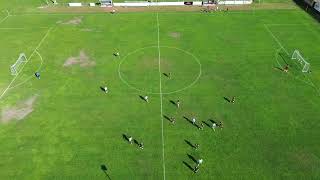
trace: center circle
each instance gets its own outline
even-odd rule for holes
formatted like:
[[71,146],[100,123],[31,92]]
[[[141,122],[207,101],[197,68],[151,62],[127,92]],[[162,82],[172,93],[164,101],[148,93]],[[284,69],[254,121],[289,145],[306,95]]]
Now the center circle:
[[121,61],[119,65],[118,71],[120,79],[128,86],[131,88],[144,93],[153,94],[160,94],[160,79],[161,81],[161,94],[170,94],[182,91],[194,85],[199,79],[201,75],[201,64],[197,57],[189,52],[176,47],[162,46],[150,46],[148,47],[140,48],[126,55]]

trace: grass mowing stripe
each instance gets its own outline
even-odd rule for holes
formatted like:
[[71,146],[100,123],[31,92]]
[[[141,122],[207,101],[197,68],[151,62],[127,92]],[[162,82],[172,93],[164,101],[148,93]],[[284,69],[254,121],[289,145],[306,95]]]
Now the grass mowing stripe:
[[159,15],[158,11],[156,15],[157,19],[157,41],[158,47],[157,45],[158,51],[158,56],[159,74],[159,86],[160,104],[160,114],[162,122],[162,149],[163,167],[163,179],[165,180],[165,164],[164,145],[164,130],[163,113],[163,108],[162,101],[163,97],[162,90],[161,73],[161,58],[160,41],[159,23]]
[[44,37],[41,40],[38,45],[34,50],[30,56],[29,57],[26,63],[22,65],[24,66],[21,67],[21,69],[17,74],[12,80],[7,87],[2,93],[0,96],[0,101],[2,98],[10,88],[11,86],[22,71],[23,70],[25,66],[33,56],[36,52],[37,50],[42,44],[48,35],[49,33],[52,29],[52,26],[46,33]]
[[285,52],[289,57],[290,55],[283,45],[282,45],[278,39],[272,32],[265,23],[264,26],[265,28],[273,38],[278,44]]

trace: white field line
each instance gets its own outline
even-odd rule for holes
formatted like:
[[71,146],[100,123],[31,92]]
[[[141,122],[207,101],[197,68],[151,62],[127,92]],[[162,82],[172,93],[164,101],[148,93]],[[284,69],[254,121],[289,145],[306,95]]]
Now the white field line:
[[162,77],[161,68],[161,58],[160,41],[160,34],[159,15],[157,11],[157,31],[158,29],[157,35],[157,39],[158,47],[157,45],[158,51],[158,56],[159,64],[158,62],[159,68],[159,86],[160,104],[160,114],[162,122],[162,153],[163,171],[163,178],[164,180],[166,179],[165,170],[165,153],[164,134],[164,128],[163,111],[163,101],[162,86],[162,82],[161,75]]
[[34,50],[30,56],[29,57],[26,63],[22,65],[24,66],[21,67],[21,69],[18,73],[12,80],[7,87],[2,93],[0,96],[0,101],[2,98],[10,88],[17,78],[24,68],[25,66],[37,51],[38,49],[44,41],[46,37],[47,37],[49,33],[52,29],[51,27],[46,33],[44,37],[41,40],[38,45]]
[[266,24],[264,24],[265,29],[268,31],[268,32],[278,44],[285,52],[289,57],[290,55],[289,53],[286,49],[281,43],[278,39],[272,32]]
[[[286,49],[281,43],[279,40],[272,32],[269,28],[267,24],[264,24],[265,29],[266,29],[273,38],[278,44],[285,52],[290,58],[290,55],[288,51]],[[320,94],[320,89],[315,85],[310,77],[307,77],[304,73],[305,78],[306,76],[307,78],[315,89],[318,94],[319,96]],[[298,63],[296,62],[295,62],[296,64]],[[306,83],[305,80],[304,82]]]
[[0,20],[0,24],[6,20],[9,16],[11,16],[8,10],[6,10],[7,14],[7,16]]
[[[32,79],[34,76],[35,75],[30,75],[26,80],[16,85],[9,88],[9,90],[17,87],[21,86]],[[36,52],[39,57],[41,62],[39,66],[39,68],[34,72],[39,72],[40,71],[42,67],[44,62],[42,57],[40,53],[37,51]]]

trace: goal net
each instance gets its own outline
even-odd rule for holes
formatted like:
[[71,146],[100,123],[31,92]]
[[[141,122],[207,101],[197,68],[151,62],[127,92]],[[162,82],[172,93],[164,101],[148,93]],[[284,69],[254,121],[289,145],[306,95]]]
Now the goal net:
[[19,57],[15,63],[11,66],[10,65],[11,74],[15,76],[16,75],[18,74],[21,67],[21,64],[25,63],[26,61],[27,63],[27,59],[25,54],[23,53],[22,52],[19,56]]
[[298,50],[295,50],[292,55],[292,58],[290,59],[296,60],[302,67],[302,72],[309,72],[310,66],[310,65],[302,56]]

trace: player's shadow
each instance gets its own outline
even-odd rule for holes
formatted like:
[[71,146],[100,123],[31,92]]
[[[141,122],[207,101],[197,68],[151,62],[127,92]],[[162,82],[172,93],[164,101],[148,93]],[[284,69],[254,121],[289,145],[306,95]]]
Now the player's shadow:
[[201,127],[195,123],[192,122],[188,117],[184,116],[182,117],[189,122],[191,124],[199,129]]
[[184,116],[183,117],[183,118],[192,124],[192,122],[188,117]]
[[111,180],[111,179],[107,172],[108,168],[107,170],[106,164],[105,166],[104,164],[100,166],[100,168],[104,173],[107,179]]
[[184,140],[187,144],[193,148],[195,148],[195,144],[194,146],[190,141],[186,140]]
[[212,124],[217,123],[217,122],[211,119],[208,120],[212,123]]
[[187,163],[188,162],[183,161],[183,164],[187,167],[192,171],[193,171],[195,170],[191,167],[192,166]]
[[168,77],[170,76],[166,73],[161,73],[165,76]]
[[129,139],[127,135],[123,134],[122,135],[123,139],[127,141],[128,143],[129,141]]
[[139,95],[139,98],[144,101],[146,102],[145,98],[143,96]]
[[187,155],[190,159],[196,163],[197,163],[197,161],[192,155],[188,154]]
[[177,106],[176,102],[175,102],[172,100],[168,101],[175,106]]
[[173,121],[168,117],[169,116],[164,115],[163,116],[164,118],[171,122]]
[[206,121],[202,121],[202,124],[203,122],[206,126],[210,127],[210,126]]
[[280,67],[274,67],[274,69],[281,71],[282,71],[284,70]]
[[225,101],[227,101],[229,104],[231,102],[229,98],[225,97],[223,97]]
[[289,65],[286,60],[286,59],[290,58],[284,53],[280,52],[278,53],[281,58],[286,65]]
[[105,92],[105,91],[104,87],[100,86],[100,90],[104,92]]
[[139,145],[139,142],[135,139],[134,138],[134,143],[137,145]]

